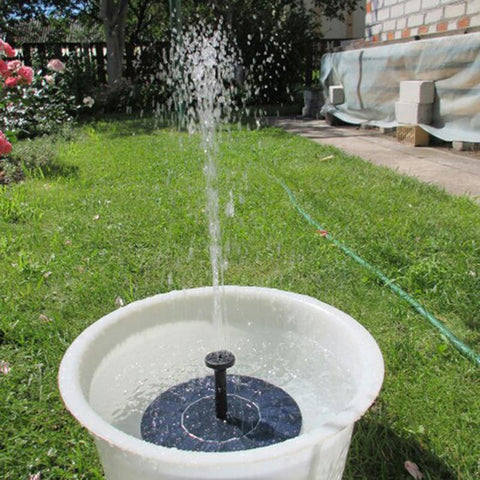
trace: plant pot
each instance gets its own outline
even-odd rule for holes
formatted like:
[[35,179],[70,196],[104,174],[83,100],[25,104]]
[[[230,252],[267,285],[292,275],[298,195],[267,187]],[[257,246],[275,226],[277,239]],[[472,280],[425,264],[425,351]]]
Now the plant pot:
[[317,118],[324,103],[324,98],[323,93],[321,88],[305,88],[303,92],[304,102],[304,106],[302,110],[302,116],[308,117],[312,117]]
[[218,334],[211,321],[213,309],[213,288],[207,287],[166,293],[132,303],[105,316],[86,329],[67,350],[59,370],[59,388],[67,409],[94,437],[107,479],[114,480],[221,480],[284,480],[341,479],[343,472],[354,424],[375,400],[383,380],[383,359],[376,342],[364,328],[345,313],[317,300],[303,295],[267,288],[228,286],[222,288],[226,322],[222,347],[230,349],[238,359],[231,373],[260,378],[282,388],[296,400],[303,416],[302,431],[298,437],[258,449],[216,453],[192,452],[155,445],[140,439],[140,420],[144,411],[158,393],[178,383],[211,374],[202,361],[206,353],[218,348]]

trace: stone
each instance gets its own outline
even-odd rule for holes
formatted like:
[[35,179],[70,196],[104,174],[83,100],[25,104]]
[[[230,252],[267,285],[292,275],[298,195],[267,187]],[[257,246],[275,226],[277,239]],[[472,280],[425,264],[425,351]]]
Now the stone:
[[452,144],[453,149],[459,151],[480,151],[480,143],[469,142],[461,141],[453,141]]
[[344,88],[339,85],[335,85],[337,86],[330,86],[329,89],[329,100],[331,104],[335,105],[343,103],[345,100],[344,92]]
[[400,96],[399,101],[403,102],[425,104],[430,104],[434,102],[435,92],[435,87],[434,82],[428,81],[421,81],[416,80],[412,81],[404,81],[400,82]]
[[396,120],[400,123],[416,125],[419,124],[430,124],[432,119],[432,104],[424,104],[409,102],[395,102],[395,112]]
[[379,133],[386,135],[395,135],[396,133],[396,127],[379,127]]

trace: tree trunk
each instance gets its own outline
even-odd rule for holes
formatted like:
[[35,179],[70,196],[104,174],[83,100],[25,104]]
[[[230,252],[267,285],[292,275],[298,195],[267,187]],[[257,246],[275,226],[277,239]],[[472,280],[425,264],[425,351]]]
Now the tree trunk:
[[121,84],[123,77],[123,61],[125,46],[125,28],[128,6],[128,0],[101,0],[100,7],[100,17],[103,22],[106,40],[107,52],[107,76],[108,86],[112,89]]

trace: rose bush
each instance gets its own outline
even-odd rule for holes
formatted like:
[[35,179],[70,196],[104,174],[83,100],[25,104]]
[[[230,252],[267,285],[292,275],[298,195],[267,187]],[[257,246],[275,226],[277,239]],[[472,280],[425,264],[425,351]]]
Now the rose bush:
[[33,64],[37,67],[36,72],[16,58],[17,52],[7,43],[0,39],[0,184],[4,184],[22,179],[26,170],[48,172],[56,161],[55,151],[45,147],[55,141],[51,136],[46,144],[35,142],[19,143],[13,151],[11,141],[21,137],[32,137],[45,134],[66,136],[66,127],[73,119],[72,113],[77,109],[75,98],[67,93],[68,89],[64,79],[67,68],[61,60],[56,58],[50,60],[47,66],[48,72],[43,71],[38,58],[33,58]]
[[[1,117],[5,119],[9,110],[13,108],[15,104],[15,96],[11,96],[9,90],[19,86],[27,86],[31,84],[33,80],[33,71],[31,67],[25,66],[20,60],[10,60],[16,57],[16,51],[11,45],[0,39],[0,105]],[[0,129],[0,157],[10,154],[12,146],[4,132]],[[6,122],[4,121],[2,126],[5,126]]]
[[[71,123],[78,108],[74,95],[69,95],[70,88],[65,77],[68,68],[59,58],[52,58],[47,64],[48,74],[44,72],[41,67],[40,59],[34,57],[33,61],[36,71],[36,75],[33,74],[33,70],[18,63],[8,62],[5,66],[0,65],[0,71],[5,71],[5,82],[9,89],[5,91],[4,100],[6,115],[0,119],[0,128],[13,132],[19,137],[33,137],[45,134],[55,133],[62,127]],[[12,78],[11,72],[15,72]]]
[[11,152],[12,148],[12,147],[11,143],[7,140],[6,136],[0,130],[0,156],[7,155]]

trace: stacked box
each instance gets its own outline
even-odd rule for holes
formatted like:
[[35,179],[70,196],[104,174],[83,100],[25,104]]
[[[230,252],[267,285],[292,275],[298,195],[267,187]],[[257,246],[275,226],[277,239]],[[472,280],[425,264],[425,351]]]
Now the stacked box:
[[395,113],[397,121],[400,123],[415,125],[422,124],[430,124],[432,119],[432,109],[434,101],[435,91],[434,83],[429,81],[404,81],[400,83],[400,96],[399,101],[395,103]]
[[337,85],[335,86],[330,86],[329,89],[329,100],[331,104],[335,105],[343,103],[345,100],[344,93],[344,89],[341,85]]
[[401,81],[400,84],[400,101],[413,103],[424,104],[432,104],[434,101],[434,96],[435,92],[434,83],[430,81]]
[[401,102],[395,102],[395,114],[396,118],[399,123],[416,125],[419,124],[430,124],[432,117],[432,104],[424,104]]

